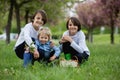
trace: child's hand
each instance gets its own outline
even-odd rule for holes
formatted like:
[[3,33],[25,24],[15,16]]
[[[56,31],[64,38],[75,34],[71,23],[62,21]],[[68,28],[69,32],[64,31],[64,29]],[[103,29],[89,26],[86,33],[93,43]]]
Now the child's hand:
[[50,56],[50,61],[53,61],[56,57],[54,54],[51,58]]
[[62,38],[62,40],[72,42],[73,41],[71,37],[66,35],[65,34]]
[[65,42],[67,42],[63,39],[62,39],[58,42],[61,44]]
[[40,57],[38,56],[40,56],[38,51],[36,50],[38,49],[34,49],[34,58],[36,59]]
[[25,53],[28,53],[29,52],[29,48],[26,44],[25,46],[24,50],[25,48]]
[[53,47],[55,46],[54,42],[52,41],[51,40],[50,46]]

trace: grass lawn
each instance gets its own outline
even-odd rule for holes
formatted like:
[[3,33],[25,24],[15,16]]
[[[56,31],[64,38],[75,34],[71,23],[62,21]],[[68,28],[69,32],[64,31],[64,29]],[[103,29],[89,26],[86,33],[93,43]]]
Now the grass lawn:
[[[66,67],[68,68],[62,67],[58,66],[60,65],[52,66],[46,66],[37,62],[35,62],[35,66],[33,67],[30,66],[26,69],[22,67],[22,65],[23,61],[16,56],[13,50],[13,47],[15,43],[15,41],[13,41],[8,45],[5,44],[5,41],[0,40],[0,80],[119,80],[120,78],[120,50],[119,52],[120,46],[120,37],[119,35],[115,35],[115,43],[114,45],[110,44],[110,40],[109,35],[94,35],[94,43],[88,43],[87,41],[87,44],[90,50],[91,54],[89,58],[89,60],[84,63],[79,66],[81,67],[76,68]],[[61,57],[63,57],[62,54]]]

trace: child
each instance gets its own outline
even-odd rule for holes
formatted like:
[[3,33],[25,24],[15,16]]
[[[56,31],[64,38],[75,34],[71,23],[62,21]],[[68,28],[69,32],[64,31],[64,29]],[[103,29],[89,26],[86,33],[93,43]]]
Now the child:
[[86,46],[85,37],[85,36],[81,29],[81,25],[79,21],[76,17],[72,17],[70,18],[69,18],[67,22],[66,27],[68,30],[64,32],[62,38],[60,42],[62,44],[61,49],[64,53],[65,54],[65,58],[68,59],[67,56],[71,59],[72,57],[72,59],[76,59],[80,62],[78,63],[82,63],[83,60],[87,60],[90,54],[88,47]]
[[39,53],[35,47],[35,45],[31,43],[33,43],[32,37],[33,38],[37,39],[38,31],[41,27],[42,26],[45,24],[46,24],[47,19],[45,11],[41,10],[37,11],[36,11],[32,18],[32,22],[29,23],[25,25],[25,26],[20,33],[20,34],[17,41],[15,45],[15,49],[16,55],[20,58],[24,60],[24,65],[23,63],[24,67],[30,62],[32,54],[27,53],[25,50],[25,45],[31,46],[35,49],[33,49],[33,54],[34,58],[37,58],[35,59],[39,58]]
[[[51,42],[51,32],[49,28],[45,27],[43,28],[41,28],[38,35],[38,39],[35,40],[35,44],[37,49],[40,54],[40,58],[36,60],[38,60],[38,61],[42,60],[48,62],[55,60],[57,57],[58,59],[58,57],[60,53],[60,49],[56,46],[52,43],[54,42]],[[35,58],[33,61],[33,65],[35,60]]]

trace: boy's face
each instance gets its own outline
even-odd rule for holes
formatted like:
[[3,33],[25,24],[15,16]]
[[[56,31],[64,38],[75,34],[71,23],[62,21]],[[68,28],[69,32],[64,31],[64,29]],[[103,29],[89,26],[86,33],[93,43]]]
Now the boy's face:
[[68,28],[70,35],[75,35],[77,33],[78,29],[78,27],[73,24],[71,20],[69,20],[68,24]]
[[44,21],[43,23],[42,15],[39,13],[38,12],[34,18],[33,22],[33,26],[34,26],[36,30],[39,30],[39,27],[43,25]]
[[49,39],[48,35],[43,33],[42,32],[39,36],[39,41],[43,44],[45,44]]

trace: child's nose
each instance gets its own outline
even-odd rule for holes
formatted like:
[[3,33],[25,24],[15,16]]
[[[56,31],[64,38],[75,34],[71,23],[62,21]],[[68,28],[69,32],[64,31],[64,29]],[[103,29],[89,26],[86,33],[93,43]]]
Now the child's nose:
[[42,24],[43,24],[43,22],[40,18],[39,22]]
[[74,25],[72,25],[71,28],[74,28]]
[[43,19],[39,19],[40,23],[42,20]]

